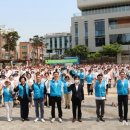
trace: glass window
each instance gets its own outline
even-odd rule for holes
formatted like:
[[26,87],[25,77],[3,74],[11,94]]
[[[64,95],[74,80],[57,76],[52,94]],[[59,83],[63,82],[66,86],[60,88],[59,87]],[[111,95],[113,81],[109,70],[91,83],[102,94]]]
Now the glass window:
[[55,47],[57,50],[57,43],[55,43]]
[[126,4],[122,5],[117,5],[108,7],[104,7],[96,9],[92,8],[94,9],[88,9],[83,11],[82,14],[85,15],[99,14],[107,13],[120,12],[130,11],[130,4]]
[[78,22],[75,22],[75,36],[78,37]]
[[57,43],[57,38],[55,38],[55,43]]
[[86,20],[84,23],[85,36],[86,37],[88,37],[88,24]]
[[60,48],[62,48],[62,37],[60,37],[59,40]]
[[52,38],[50,38],[50,48],[52,48]]
[[22,49],[27,49],[27,46],[22,46]]
[[78,45],[78,37],[75,37],[75,44]]
[[116,42],[123,45],[127,45],[130,44],[130,34],[113,34],[115,35],[110,35],[110,43],[116,43]]
[[106,35],[105,34],[105,21],[103,20],[97,20],[99,21],[95,21],[95,36],[97,37]]
[[85,45],[88,46],[88,37],[85,37]]
[[99,47],[105,45],[105,37],[97,37],[96,39],[95,37],[96,47]]

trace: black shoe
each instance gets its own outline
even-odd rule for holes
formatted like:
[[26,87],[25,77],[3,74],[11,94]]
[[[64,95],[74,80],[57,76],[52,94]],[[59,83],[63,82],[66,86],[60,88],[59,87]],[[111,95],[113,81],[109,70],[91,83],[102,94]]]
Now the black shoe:
[[80,122],[82,122],[82,120],[80,119],[77,120]]
[[123,122],[123,118],[120,118],[119,121],[122,122]]
[[67,109],[67,106],[64,108]]
[[27,121],[29,121],[29,118],[24,119]]
[[25,122],[24,121],[26,120],[22,118],[21,121]]
[[72,120],[73,124],[76,120],[74,117]]
[[98,119],[95,121],[99,122],[100,120],[100,118],[96,118]]
[[105,122],[105,119],[104,118],[100,118],[101,121]]

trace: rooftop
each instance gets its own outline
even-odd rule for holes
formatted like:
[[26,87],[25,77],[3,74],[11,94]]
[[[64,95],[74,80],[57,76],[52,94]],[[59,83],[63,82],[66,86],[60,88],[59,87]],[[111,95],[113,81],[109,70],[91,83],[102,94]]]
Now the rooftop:
[[81,10],[89,9],[94,8],[107,7],[115,5],[120,5],[129,3],[130,5],[130,0],[77,0],[78,8]]

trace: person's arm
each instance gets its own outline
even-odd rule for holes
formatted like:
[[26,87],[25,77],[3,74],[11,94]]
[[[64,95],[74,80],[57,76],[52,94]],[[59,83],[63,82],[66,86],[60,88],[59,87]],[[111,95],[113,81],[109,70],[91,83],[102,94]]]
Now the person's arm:
[[14,88],[14,92],[18,92],[19,90],[19,86],[17,86]]
[[84,100],[84,93],[83,86],[81,86],[81,90],[82,96],[82,100]]
[[46,98],[47,94],[46,96],[47,92],[46,86],[44,86],[44,102],[46,102]]
[[128,89],[129,93],[128,98],[130,101],[130,82],[128,80]]
[[68,87],[67,88],[68,92],[72,91],[72,84]]
[[62,97],[62,101],[64,98],[64,86],[63,82],[61,87]]

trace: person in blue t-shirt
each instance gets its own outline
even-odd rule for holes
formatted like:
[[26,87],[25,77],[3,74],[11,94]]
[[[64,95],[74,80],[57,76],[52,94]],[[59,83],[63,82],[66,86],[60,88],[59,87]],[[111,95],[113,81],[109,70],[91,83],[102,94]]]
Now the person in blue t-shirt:
[[25,121],[29,121],[28,114],[29,116],[29,104],[31,97],[31,91],[30,91],[28,83],[26,83],[26,78],[23,76],[22,75],[19,79],[19,83],[20,81],[19,85],[14,88],[14,91],[20,93],[18,95],[18,99],[20,102],[20,106],[21,120],[23,121],[27,120]]
[[57,103],[58,112],[59,114],[58,113],[59,117],[59,121],[61,124],[62,120],[62,112],[61,103],[63,100],[64,95],[63,92],[63,83],[60,79],[59,77],[59,73],[60,72],[56,71],[53,73],[54,77],[50,82],[50,90],[51,104],[52,108],[51,109],[52,121],[51,119],[52,124],[55,120],[55,104]]
[[[106,83],[104,79],[103,81],[103,75],[102,74],[98,74],[97,79],[94,86],[95,92],[96,107],[97,121],[98,123],[101,119],[101,121],[105,122],[105,119],[103,118],[104,116],[105,110],[104,112],[105,106],[106,92]],[[101,107],[101,111],[100,109]]]
[[[46,100],[46,88],[42,82],[41,81],[41,76],[38,72],[36,75],[36,82],[32,85],[31,89],[34,93],[34,101],[35,107],[36,119],[33,121],[36,122],[39,120],[39,117],[43,123],[45,122],[44,117],[44,103]],[[39,106],[40,108],[40,116],[39,113]]]
[[13,104],[13,86],[11,86],[11,82],[8,80],[6,80],[5,83],[5,85],[2,90],[4,102],[5,106],[7,119],[9,122],[13,120],[12,116]]
[[[128,122],[127,116],[128,114],[128,99],[130,99],[130,94],[129,96],[130,92],[130,84],[128,80],[129,79],[124,78],[126,77],[126,75],[124,71],[121,71],[120,74],[120,78],[121,79],[117,80],[117,89],[118,99],[118,103],[119,117],[120,117],[119,121],[122,122],[124,120],[126,122]],[[123,113],[122,107],[124,107],[124,111]],[[124,112],[124,116],[123,114]]]
[[70,109],[71,93],[71,92],[68,91],[68,87],[72,84],[70,80],[70,78],[67,74],[67,76],[65,76],[65,81],[63,82],[64,84],[64,91],[65,105],[65,109]]

